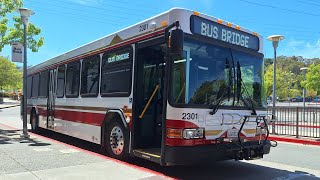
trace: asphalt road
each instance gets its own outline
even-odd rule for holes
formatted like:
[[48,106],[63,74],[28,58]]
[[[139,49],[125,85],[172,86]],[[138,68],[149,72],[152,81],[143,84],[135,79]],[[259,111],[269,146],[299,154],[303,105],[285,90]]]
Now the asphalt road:
[[[253,179],[272,179],[276,180],[307,179],[320,179],[320,146],[302,145],[287,143],[278,143],[277,147],[272,149],[270,154],[265,156],[264,159],[249,161],[233,161],[213,162],[197,166],[162,167],[158,165],[141,159],[133,158],[127,161],[127,163],[152,170],[177,179],[244,179],[248,180]],[[94,144],[56,133],[50,132],[44,132],[40,135],[62,142],[93,152],[100,152],[100,147]],[[19,128],[23,126],[19,115],[19,107],[15,108],[12,108],[0,110],[0,124],[4,124]],[[63,161],[60,163],[69,163],[74,160],[70,159],[68,162]],[[104,171],[110,171],[112,170],[106,169]],[[50,168],[49,166],[41,168]],[[90,154],[87,156],[95,156]],[[119,171],[118,174],[123,173]]]

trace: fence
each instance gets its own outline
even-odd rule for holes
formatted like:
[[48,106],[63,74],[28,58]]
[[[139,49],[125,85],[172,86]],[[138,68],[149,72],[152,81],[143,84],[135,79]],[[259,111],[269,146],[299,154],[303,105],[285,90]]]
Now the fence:
[[[316,107],[276,107],[276,116],[277,120],[270,126],[270,131],[272,134],[285,135],[290,135],[298,137],[300,136],[316,138],[320,138],[320,108]],[[271,113],[272,111],[272,107],[268,107],[268,112]]]

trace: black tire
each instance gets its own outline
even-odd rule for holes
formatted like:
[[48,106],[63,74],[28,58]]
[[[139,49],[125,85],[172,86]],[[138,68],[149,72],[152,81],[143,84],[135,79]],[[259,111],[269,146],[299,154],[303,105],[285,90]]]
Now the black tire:
[[34,112],[36,111],[32,111],[32,113],[30,117],[31,131],[31,132],[36,133],[40,132],[39,131],[39,125],[38,127],[39,120],[38,115]]
[[123,124],[120,120],[111,120],[111,122],[105,127],[104,140],[105,149],[108,155],[114,158],[118,159],[123,160],[127,159],[129,150],[129,137],[128,132],[125,128]]

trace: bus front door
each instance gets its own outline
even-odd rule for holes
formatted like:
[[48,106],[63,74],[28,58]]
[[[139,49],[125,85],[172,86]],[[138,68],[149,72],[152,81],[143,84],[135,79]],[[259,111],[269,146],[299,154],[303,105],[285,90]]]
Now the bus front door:
[[140,45],[138,44],[137,52],[135,85],[134,102],[134,147],[133,147],[135,154],[140,153],[140,156],[144,157],[154,155],[151,159],[155,157],[159,162],[160,156],[162,134],[163,94],[164,66],[164,59],[165,55],[164,48],[164,44],[147,43]]
[[50,129],[54,129],[54,111],[55,107],[56,89],[56,74],[57,70],[55,68],[54,70],[50,70],[49,77],[49,82],[48,95],[47,108],[48,112],[47,123],[47,128]]

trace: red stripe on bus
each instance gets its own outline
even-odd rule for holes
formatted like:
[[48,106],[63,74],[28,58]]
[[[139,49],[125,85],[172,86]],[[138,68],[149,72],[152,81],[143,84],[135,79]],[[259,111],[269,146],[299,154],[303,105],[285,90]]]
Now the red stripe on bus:
[[55,110],[54,114],[55,118],[58,118],[63,120],[75,122],[80,123],[88,124],[97,126],[101,126],[103,121],[105,117],[105,114],[96,113],[88,112],[69,111],[64,110]]
[[195,124],[187,121],[179,120],[173,120],[167,119],[166,123],[166,127],[169,128],[197,128],[199,127]]
[[47,109],[43,108],[37,107],[38,113],[38,115],[46,117],[47,115]]
[[[278,123],[274,125],[277,126],[292,126],[296,127],[297,125],[295,124],[290,124]],[[298,125],[299,126],[298,127],[313,128],[320,128],[320,126],[305,125]]]

